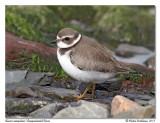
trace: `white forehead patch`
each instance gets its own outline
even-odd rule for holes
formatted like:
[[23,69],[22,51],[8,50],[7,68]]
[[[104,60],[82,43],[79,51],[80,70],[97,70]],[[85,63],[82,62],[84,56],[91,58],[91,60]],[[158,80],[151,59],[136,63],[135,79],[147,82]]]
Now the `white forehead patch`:
[[62,39],[67,37],[72,38],[75,36],[73,35],[65,35],[67,36],[62,36],[61,38],[58,36],[57,35],[57,39]]
[[[59,48],[67,48],[71,47],[79,41],[81,37],[81,34],[78,34],[80,35],[76,38],[78,39],[76,39],[71,43],[73,44],[67,44],[61,41],[58,42],[57,45]],[[70,36],[64,36],[61,38],[59,38],[57,35],[57,39],[60,39],[65,38],[63,37],[68,37]],[[73,35],[69,35],[72,36],[73,38]],[[72,37],[70,37],[70,38],[71,38]]]

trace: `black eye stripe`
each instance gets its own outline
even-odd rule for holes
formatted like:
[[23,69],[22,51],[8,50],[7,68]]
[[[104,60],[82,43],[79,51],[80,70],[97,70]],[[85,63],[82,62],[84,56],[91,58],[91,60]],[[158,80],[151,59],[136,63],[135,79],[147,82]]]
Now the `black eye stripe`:
[[63,38],[67,41],[71,38],[68,37]]

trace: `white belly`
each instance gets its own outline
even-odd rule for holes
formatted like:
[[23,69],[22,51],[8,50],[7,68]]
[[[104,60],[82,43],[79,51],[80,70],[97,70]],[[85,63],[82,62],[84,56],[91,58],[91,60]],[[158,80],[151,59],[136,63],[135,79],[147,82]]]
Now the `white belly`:
[[60,64],[66,73],[70,76],[79,81],[85,82],[88,83],[88,82],[99,83],[106,81],[106,80],[111,78],[115,76],[115,74],[113,73],[106,73],[91,71],[84,71],[80,70],[77,66],[75,66],[71,63],[69,55],[70,51],[66,52],[64,55],[60,55],[59,50],[58,48],[57,52],[57,56]]

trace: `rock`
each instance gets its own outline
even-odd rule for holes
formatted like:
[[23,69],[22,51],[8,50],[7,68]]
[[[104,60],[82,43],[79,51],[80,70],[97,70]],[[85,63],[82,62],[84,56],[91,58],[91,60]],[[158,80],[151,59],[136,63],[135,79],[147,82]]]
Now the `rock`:
[[42,85],[42,86],[46,85],[50,85],[53,80],[52,77],[53,77],[53,73],[47,72],[35,72],[29,71],[28,75],[26,76],[26,80],[32,84],[33,85]]
[[29,116],[31,116],[33,118],[50,118],[54,116],[52,115],[55,115],[58,111],[63,109],[64,108],[68,107],[68,106],[67,102],[66,104],[58,103],[60,104],[56,103],[53,103],[49,104],[29,114]]
[[153,73],[154,75],[155,71],[153,68],[149,68],[143,65],[132,63],[121,62],[119,63],[123,64],[128,67],[133,67],[137,69],[141,70],[152,73]]
[[153,99],[153,97],[148,95],[137,94],[133,93],[120,93],[121,96],[124,96],[132,100],[138,99],[143,100],[149,101],[149,100]]
[[40,79],[39,84],[39,85],[43,86],[50,85],[53,80],[52,77],[53,77],[53,73],[48,73],[44,74],[44,76]]
[[[153,85],[150,90],[150,93],[153,95],[155,95],[155,85],[154,85]],[[155,84],[155,82],[153,83]]]
[[61,118],[59,119],[64,118],[108,118],[109,116],[109,112],[106,106],[102,104],[94,103],[96,102],[90,102],[81,100],[77,102],[77,106],[75,107],[68,107],[58,112],[53,118]]
[[148,101],[145,100],[135,99],[135,102],[140,105],[143,106],[144,106],[148,105]]
[[53,57],[51,56],[56,56],[56,49],[54,48],[49,47],[42,44],[31,41],[25,40],[22,39],[9,32],[6,32],[5,39],[6,43],[5,41],[6,46],[5,50],[6,48],[6,54],[5,54],[7,62],[8,61],[13,60],[19,58],[19,52],[20,54],[23,50],[24,52],[24,53],[28,54],[33,53],[38,53],[44,56]]
[[17,114],[21,114],[26,115],[28,113],[30,113],[38,109],[39,108],[40,108],[48,104],[49,102],[45,100],[34,98],[21,98],[23,99],[17,98],[13,98],[7,97],[5,100],[6,107],[5,110],[6,108],[6,113],[10,114],[10,115],[14,114],[13,115]]
[[130,110],[128,111],[120,112],[112,117],[115,118],[152,118],[155,114],[155,109],[151,106],[145,106],[147,107],[143,107],[139,109]]
[[36,91],[42,94],[44,98],[45,97],[48,97],[52,99],[65,100],[69,100],[67,101],[72,100],[76,98],[73,96],[78,96],[79,94],[78,92],[70,89],[60,88],[56,88],[48,86],[42,87],[36,86],[32,86],[31,88]]
[[143,107],[145,108],[140,109],[137,111],[133,112],[133,118],[151,118],[155,115],[155,111],[154,107],[149,105],[150,106]]
[[24,97],[22,98],[31,97],[38,97],[37,93],[36,93],[33,91],[28,87],[17,87],[13,92],[13,97],[21,98]]
[[5,82],[7,83],[20,82],[23,78],[24,80],[27,74],[28,70],[20,70],[12,71],[6,70],[5,73]]
[[[95,90],[104,90],[109,92],[113,91],[117,91],[120,90],[122,83],[122,79],[120,78],[115,78],[111,79],[99,84],[96,84],[96,86]],[[82,93],[84,92],[88,84],[89,83],[81,83],[79,86],[78,90]],[[92,91],[92,85],[88,91],[88,93],[91,93]]]
[[[19,119],[28,119],[32,117],[26,116],[15,115],[13,116],[7,116],[6,118]],[[24,122],[23,120],[22,122]]]
[[95,99],[92,101],[101,103],[105,104],[109,104],[110,105],[112,103],[113,97],[106,97],[108,98],[99,99]]
[[[17,81],[15,82],[10,79],[10,80],[9,84],[6,80],[7,84],[6,82],[6,89],[9,90],[13,90],[17,87],[21,86],[22,87],[29,87],[33,85],[50,85],[53,80],[52,78],[53,74],[52,73],[44,72],[36,72],[28,71],[28,73],[25,72],[27,71],[20,71],[20,72],[25,73],[26,73],[25,77],[23,77],[21,81]],[[6,75],[6,78],[11,78],[9,77],[13,78],[9,75]],[[16,75],[18,76],[17,74],[19,74],[19,72],[15,75],[16,78]],[[15,72],[14,70],[13,73]]]
[[116,54],[117,55],[123,57],[131,57],[136,54],[149,54],[153,52],[151,51],[150,50],[146,48],[141,46],[137,46],[126,44],[120,44],[117,48],[115,52]]
[[148,68],[154,68],[155,70],[155,56],[151,56],[153,57],[148,58],[144,63]]
[[58,81],[54,79],[53,80],[51,84],[52,87],[59,88],[65,88],[65,87],[64,83]]
[[155,107],[156,107],[156,99],[155,98],[153,99],[148,102],[150,106],[151,105]]
[[114,97],[112,101],[111,108],[111,113],[113,116],[118,113],[120,112],[129,111],[130,110],[142,108],[143,107],[134,102],[122,96],[118,95]]
[[[78,89],[82,95],[83,91],[84,92],[87,87],[88,83],[82,83],[78,86]],[[87,93],[90,93],[91,95],[92,91],[92,86],[94,85],[91,85]]]
[[94,94],[97,100],[98,99],[103,99],[107,97],[108,97],[109,93],[109,92],[102,90],[96,90],[94,93]]
[[96,84],[96,90],[105,90],[109,92],[116,91],[120,90],[122,85],[122,79],[120,78],[115,78],[111,79],[100,84]]
[[[81,82],[73,80],[70,80],[64,83],[66,87],[64,88],[71,89],[77,90],[81,84]],[[85,84],[84,84],[85,86],[87,85]]]

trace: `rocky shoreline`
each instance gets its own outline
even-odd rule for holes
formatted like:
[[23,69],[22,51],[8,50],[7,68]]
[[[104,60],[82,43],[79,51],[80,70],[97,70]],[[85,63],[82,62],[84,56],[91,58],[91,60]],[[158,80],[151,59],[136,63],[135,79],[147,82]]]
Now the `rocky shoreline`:
[[[131,83],[127,82],[127,81],[122,83],[122,79],[116,78],[98,85],[96,85],[95,95],[95,99],[92,101],[88,96],[82,100],[76,101],[74,96],[82,93],[87,85],[83,83],[74,80],[62,81],[61,82],[54,79],[52,73],[25,71],[6,71],[6,78],[13,78],[11,79],[6,79],[6,118],[61,118],[121,118],[155,118],[155,96],[153,92],[151,92],[149,88],[144,91],[144,87],[139,87],[139,91],[126,92],[124,91],[126,87],[131,90],[130,86],[136,86]],[[21,72],[21,76],[20,76],[15,79],[12,77],[19,75],[19,72]],[[87,95],[89,96],[91,92],[90,89]]]

